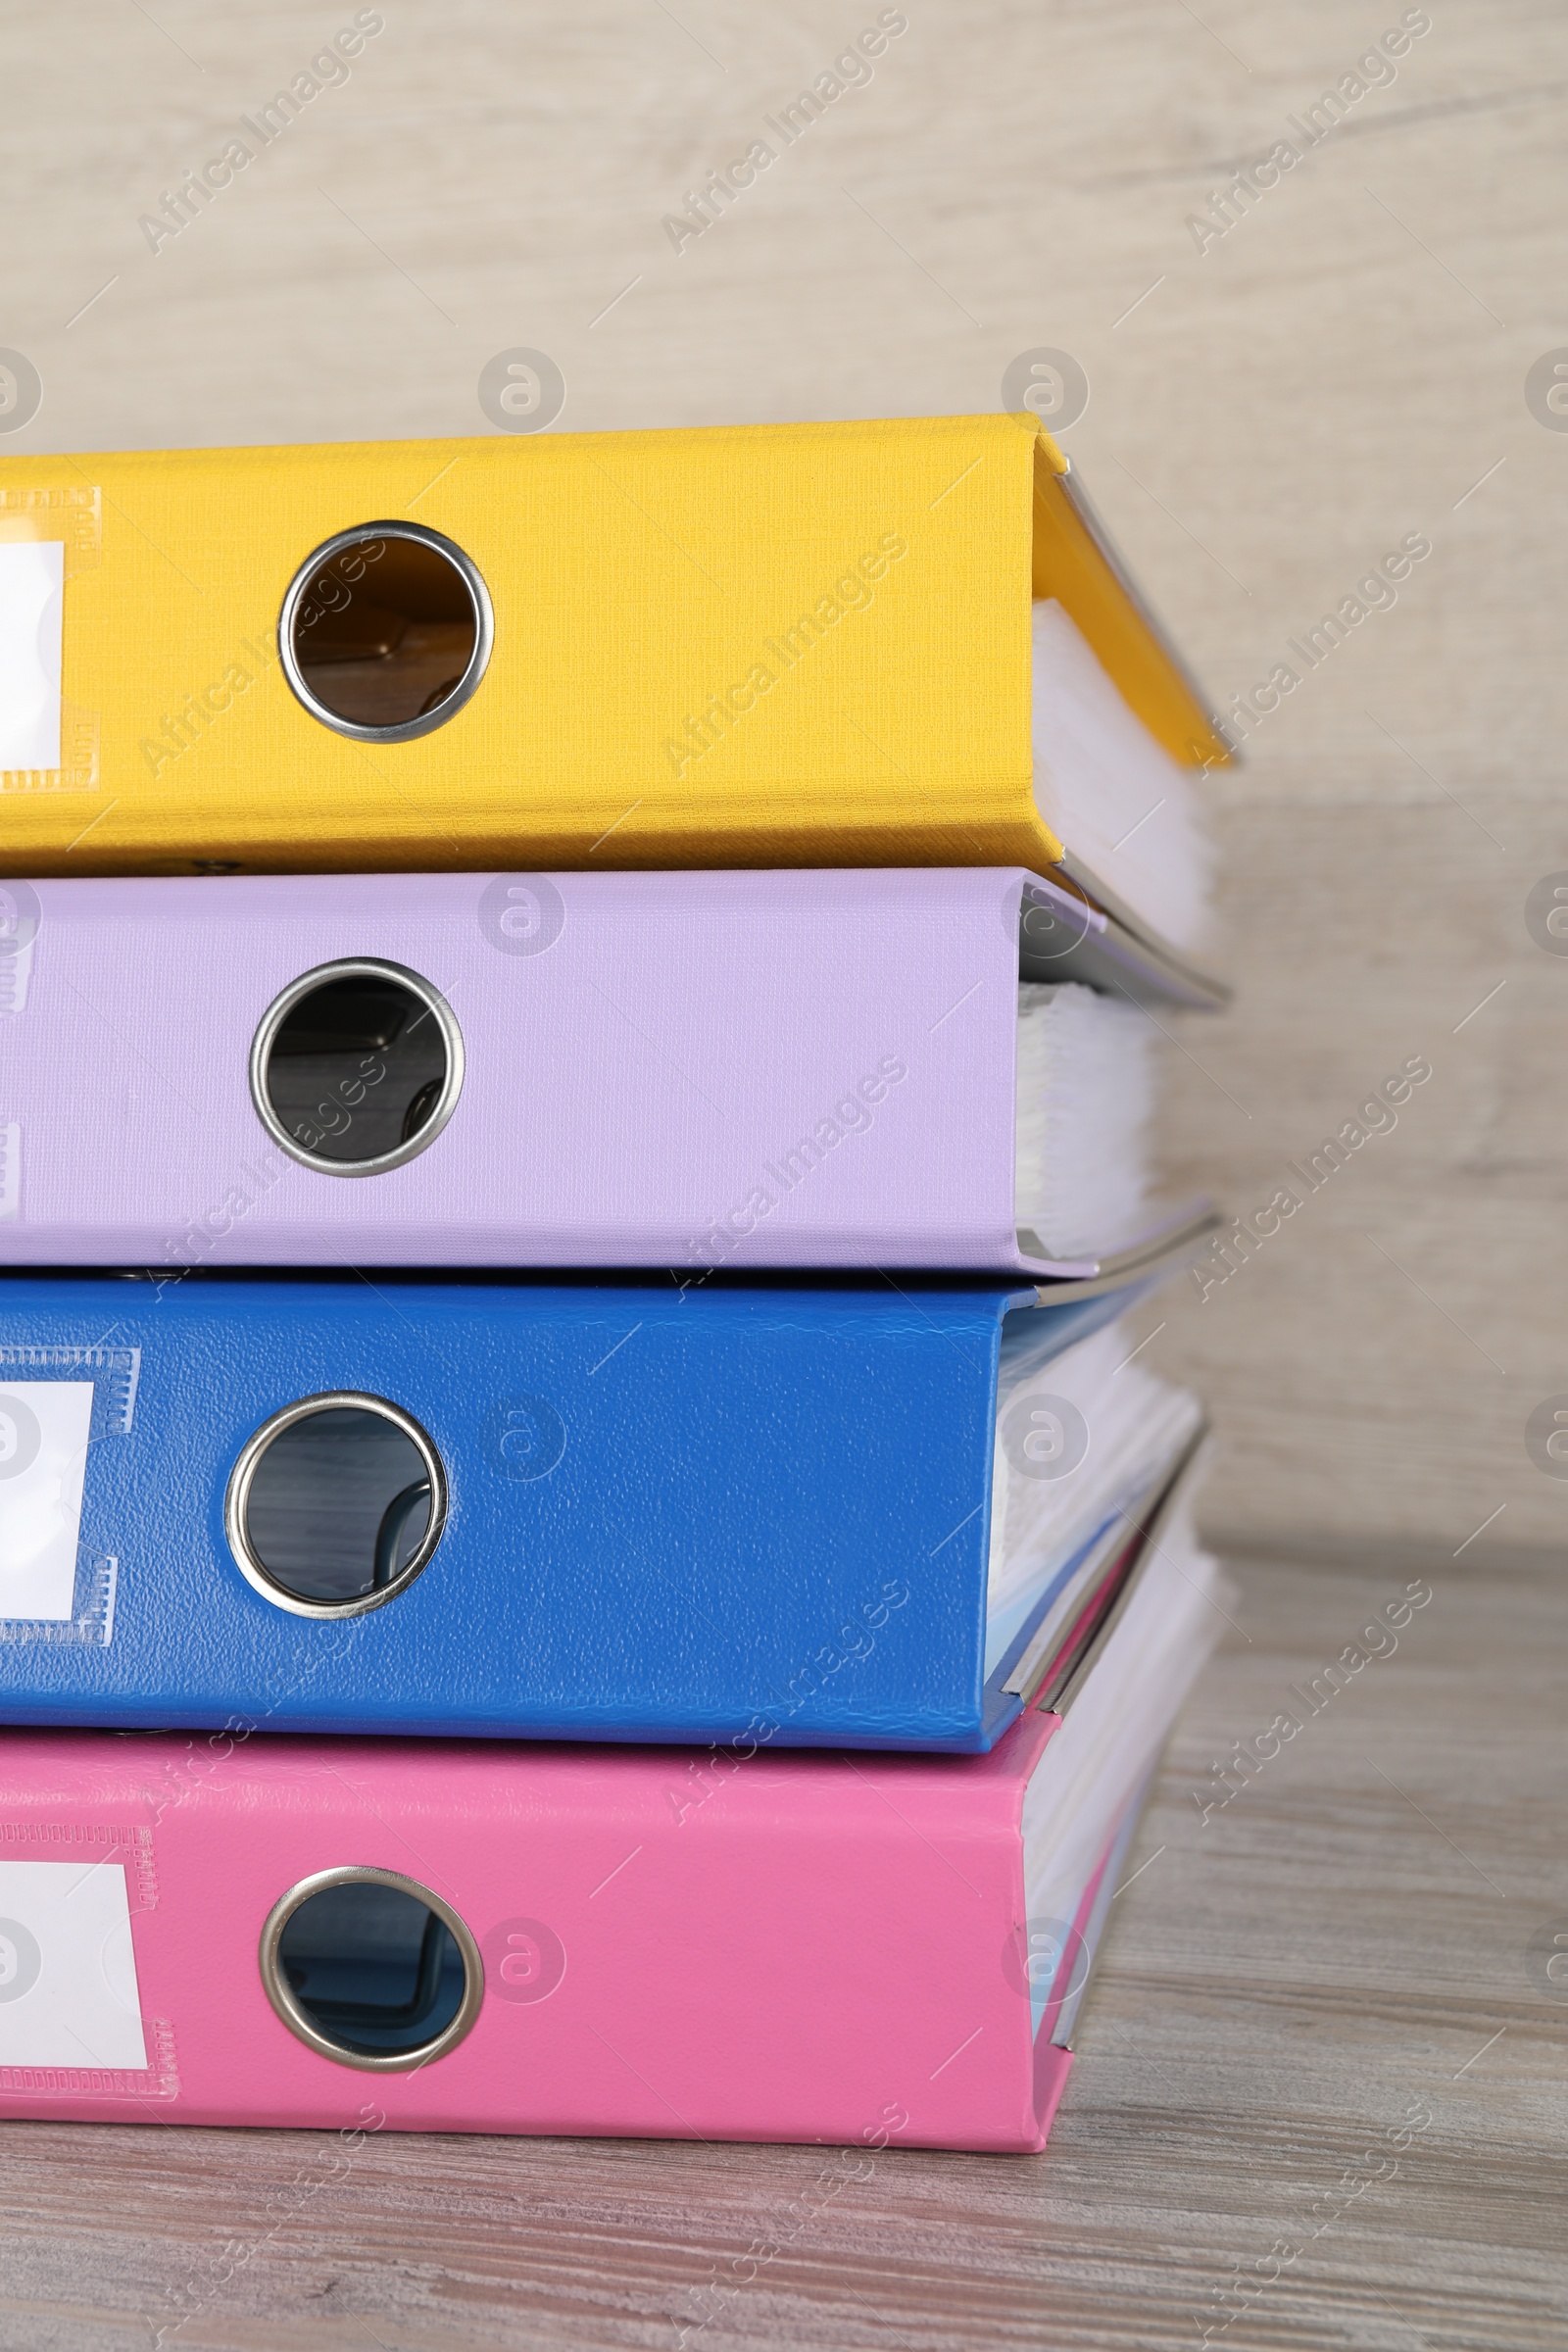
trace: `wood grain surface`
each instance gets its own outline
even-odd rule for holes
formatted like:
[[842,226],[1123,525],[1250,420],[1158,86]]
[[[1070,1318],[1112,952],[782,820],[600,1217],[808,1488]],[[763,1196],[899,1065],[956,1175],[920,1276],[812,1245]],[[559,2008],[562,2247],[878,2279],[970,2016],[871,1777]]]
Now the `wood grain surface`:
[[[8,2125],[0,2134],[0,2344],[8,2352],[138,2352],[150,2342],[219,2352],[568,2348],[974,2352],[1032,2347],[1199,2352],[1205,2326],[1225,2352],[1545,2352],[1568,2335],[1568,1981],[1553,1990],[1537,1940],[1568,1926],[1568,1760],[1559,1725],[1568,1655],[1568,1593],[1551,1570],[1522,1565],[1488,1575],[1372,1558],[1350,1567],[1240,1566],[1223,1645],[1185,1715],[1134,1855],[1080,2028],[1077,2062],[1048,2151],[1031,2159],[885,2151],[858,2180],[816,2149],[411,2136],[371,2138],[335,2178],[332,2134]],[[1214,1765],[1284,1713],[1302,1727],[1228,1804],[1211,1808]],[[1414,1581],[1432,1593],[1396,1639],[1361,1632]],[[1311,1714],[1310,1683],[1352,1643],[1368,1661]]]

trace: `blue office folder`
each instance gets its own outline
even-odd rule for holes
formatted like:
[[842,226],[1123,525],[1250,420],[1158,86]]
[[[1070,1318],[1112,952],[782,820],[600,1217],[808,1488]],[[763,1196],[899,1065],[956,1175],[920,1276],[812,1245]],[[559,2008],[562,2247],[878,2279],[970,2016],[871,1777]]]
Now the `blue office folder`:
[[[734,1743],[987,1749],[1024,1704],[1003,1688],[1039,1612],[986,1673],[987,1592],[999,1374],[1004,1349],[1045,1361],[1126,1307],[1128,1292],[1049,1307],[1017,1282],[850,1283],[493,1278],[456,1282],[374,1270],[373,1278],[21,1276],[0,1281],[0,1719],[14,1724]],[[1042,1598],[1060,1585],[1060,1561],[1043,1564]]]

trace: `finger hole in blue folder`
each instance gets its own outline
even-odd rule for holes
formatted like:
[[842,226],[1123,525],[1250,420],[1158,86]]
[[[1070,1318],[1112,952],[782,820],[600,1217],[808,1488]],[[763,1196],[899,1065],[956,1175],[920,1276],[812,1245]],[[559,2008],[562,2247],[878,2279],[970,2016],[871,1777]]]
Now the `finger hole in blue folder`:
[[439,1460],[421,1429],[384,1399],[337,1395],[301,1400],[265,1424],[244,1449],[231,1480],[228,1506],[230,1544],[247,1580],[268,1598],[298,1613],[339,1614],[378,1605],[401,1591],[426,1562],[439,1540],[445,1501]]

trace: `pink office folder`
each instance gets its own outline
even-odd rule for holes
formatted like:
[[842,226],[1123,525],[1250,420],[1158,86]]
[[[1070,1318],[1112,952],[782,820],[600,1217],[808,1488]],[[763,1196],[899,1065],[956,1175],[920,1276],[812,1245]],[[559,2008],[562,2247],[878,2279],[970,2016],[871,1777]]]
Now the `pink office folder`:
[[[0,1829],[0,2115],[125,2122],[696,2137],[1029,2151],[1042,2147],[1072,2060],[1054,2035],[1068,1983],[1041,1997],[1039,1924],[1025,1916],[1022,1823],[1024,1789],[1060,1718],[1032,1711],[986,1756],[948,1758],[580,1748],[16,1734],[1,1744],[7,1791]],[[408,1977],[375,1972],[389,1946],[341,1924],[412,1907],[425,1927]],[[1070,1926],[1081,1942],[1101,1890],[1097,1872]]]

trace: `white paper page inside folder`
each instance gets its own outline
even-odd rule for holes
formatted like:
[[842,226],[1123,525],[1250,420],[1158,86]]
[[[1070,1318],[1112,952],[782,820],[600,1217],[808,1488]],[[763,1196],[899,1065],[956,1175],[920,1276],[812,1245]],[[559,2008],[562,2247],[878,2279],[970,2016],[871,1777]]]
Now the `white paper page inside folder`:
[[1166,1270],[1199,1246],[1217,1221],[1211,1205],[1202,1200],[1176,1208],[1152,1199],[1149,1134],[1154,1104],[1161,1033],[1141,1005],[1074,982],[1051,985],[1025,983],[1019,987],[1016,1042],[1014,1216],[1020,1253],[1050,1280],[1111,1286]]
[[[1033,605],[1032,727],[1035,798],[1043,819],[1068,848],[1060,871],[1068,889],[1057,895],[1045,883],[1025,891],[1021,939],[1025,978],[1077,978],[1135,997],[1215,1008],[1228,1000],[1229,990],[1203,962],[1211,942],[1214,846],[1207,832],[1193,776],[1170,756],[1125,703],[1065,610],[1052,599]],[[1075,917],[1072,892],[1083,891],[1103,921]]]

